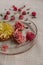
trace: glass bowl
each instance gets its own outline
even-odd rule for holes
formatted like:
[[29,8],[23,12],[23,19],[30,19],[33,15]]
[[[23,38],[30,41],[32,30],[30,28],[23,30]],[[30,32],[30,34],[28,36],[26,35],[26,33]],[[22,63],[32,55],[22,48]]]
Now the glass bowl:
[[[26,52],[26,51],[31,49],[34,45],[35,44],[37,44],[35,42],[37,38],[37,27],[33,21],[30,20],[26,21],[21,21],[28,27],[30,28],[24,30],[25,33],[28,29],[29,30],[32,31],[36,36],[35,37],[32,41],[28,41],[24,43],[19,45],[17,44],[15,44],[17,43],[11,40],[9,41],[10,40],[6,41],[0,42],[0,52],[1,54],[10,55],[15,55],[20,54]],[[7,51],[6,52],[1,50],[1,46],[6,44],[10,46],[9,47]]]

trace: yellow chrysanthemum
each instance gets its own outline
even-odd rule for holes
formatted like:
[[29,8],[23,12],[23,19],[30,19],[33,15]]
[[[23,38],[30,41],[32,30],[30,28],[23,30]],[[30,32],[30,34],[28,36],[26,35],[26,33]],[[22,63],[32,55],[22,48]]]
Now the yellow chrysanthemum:
[[6,40],[10,38],[14,30],[13,28],[9,23],[5,22],[0,22],[0,39],[2,40]]

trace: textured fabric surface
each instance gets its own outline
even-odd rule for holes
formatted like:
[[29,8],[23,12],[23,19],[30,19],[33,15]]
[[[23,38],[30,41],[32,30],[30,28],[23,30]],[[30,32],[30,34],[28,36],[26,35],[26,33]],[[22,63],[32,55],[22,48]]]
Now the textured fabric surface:
[[38,38],[35,45],[28,51],[22,54],[13,56],[5,56],[0,54],[0,65],[43,65],[43,0],[0,0],[0,12],[3,12],[4,10],[4,8],[9,8],[9,6],[13,5],[13,4],[18,6],[18,7],[23,5],[24,4],[28,5],[26,6],[32,9],[30,10],[32,11],[36,11],[37,13],[37,18],[35,19],[30,19],[33,20],[36,25],[37,25],[38,31]]

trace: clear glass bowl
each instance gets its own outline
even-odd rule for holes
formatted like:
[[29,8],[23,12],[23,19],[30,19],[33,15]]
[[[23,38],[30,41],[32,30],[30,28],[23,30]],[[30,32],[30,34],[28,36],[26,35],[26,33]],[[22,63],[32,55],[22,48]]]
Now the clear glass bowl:
[[[10,41],[12,40],[8,41],[10,40],[6,41],[0,42],[0,52],[1,54],[10,55],[15,55],[20,54],[26,52],[26,51],[31,49],[34,45],[35,43],[36,45],[35,41],[36,43],[37,35],[37,27],[34,23],[33,21],[30,20],[26,21],[21,21],[28,27],[30,27],[26,30],[26,28],[24,32],[26,31],[29,30],[33,32],[36,36],[35,37],[32,41],[28,41],[22,44],[19,45],[15,43],[17,42]],[[9,46],[8,50],[5,52],[1,50],[1,46],[6,44],[10,45]]]

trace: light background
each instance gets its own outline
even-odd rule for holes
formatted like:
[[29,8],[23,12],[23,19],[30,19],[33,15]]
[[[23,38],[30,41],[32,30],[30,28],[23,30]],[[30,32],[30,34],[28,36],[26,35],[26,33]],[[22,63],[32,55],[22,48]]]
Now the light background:
[[13,4],[19,7],[25,4],[28,6],[26,7],[29,7],[32,11],[36,11],[37,13],[37,18],[36,19],[32,19],[37,26],[38,30],[38,37],[37,42],[34,46],[33,48],[32,48],[28,51],[22,54],[14,56],[5,56],[0,54],[0,65],[43,65],[43,0],[0,0],[0,12],[3,12],[4,10],[4,8],[8,8],[12,6],[10,5],[14,5]]

